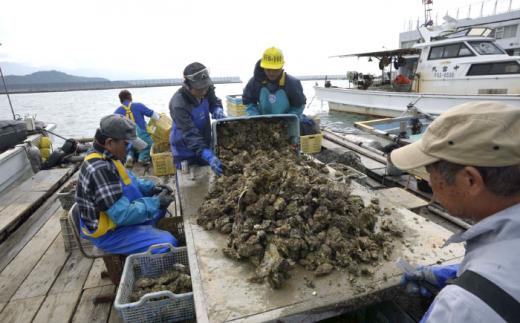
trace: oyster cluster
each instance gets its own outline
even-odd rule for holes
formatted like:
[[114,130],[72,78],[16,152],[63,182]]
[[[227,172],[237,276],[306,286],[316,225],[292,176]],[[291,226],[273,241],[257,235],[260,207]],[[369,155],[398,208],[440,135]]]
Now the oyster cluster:
[[168,270],[164,272],[157,278],[153,278],[150,276],[145,275],[141,277],[136,281],[133,293],[130,298],[130,302],[138,302],[145,294],[163,291],[170,291],[176,294],[184,294],[192,291],[191,277],[189,275],[189,268],[181,264],[174,264],[173,270]]
[[290,276],[289,272],[298,264],[314,272],[315,276],[327,275],[335,268],[343,268],[355,276],[374,273],[360,264],[377,265],[381,256],[390,260],[392,231],[375,233],[374,229],[379,215],[383,214],[378,204],[372,203],[365,207],[362,197],[350,195],[349,183],[335,181],[329,174],[329,169],[304,155],[298,155],[287,133],[287,127],[282,120],[272,119],[256,120],[231,121],[223,124],[217,129],[218,153],[225,174],[216,180],[199,211],[197,223],[207,230],[217,230],[223,234],[229,235],[227,247],[222,250],[225,255],[236,260],[247,259],[255,265],[257,271],[247,279],[253,282],[267,281],[274,288],[280,288]]

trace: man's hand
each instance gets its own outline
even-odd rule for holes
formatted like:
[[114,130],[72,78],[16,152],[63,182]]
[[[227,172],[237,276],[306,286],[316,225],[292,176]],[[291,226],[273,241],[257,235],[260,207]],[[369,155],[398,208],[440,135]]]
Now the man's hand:
[[163,210],[167,209],[170,204],[174,201],[174,198],[170,196],[167,196],[167,190],[164,190],[157,196],[160,202],[159,209]]
[[157,195],[161,193],[164,190],[166,190],[168,195],[172,194],[173,193],[173,189],[169,186],[164,184],[156,184],[152,189],[152,191],[153,195]]
[[211,167],[211,168],[217,176],[218,178],[224,172],[221,168],[221,162],[213,153],[210,149],[205,149],[202,154],[201,156]]
[[217,120],[220,119],[225,119],[226,117],[223,112],[222,108],[216,108],[215,110],[214,108],[213,116],[212,114],[213,119]]
[[455,265],[452,265],[440,267],[428,266],[417,266],[417,272],[410,274],[403,274],[401,282],[401,285],[406,286],[408,291],[416,295],[420,294],[427,297],[432,297],[434,293],[438,292],[441,289],[446,286],[446,281],[451,278],[456,277],[457,271],[459,264]]

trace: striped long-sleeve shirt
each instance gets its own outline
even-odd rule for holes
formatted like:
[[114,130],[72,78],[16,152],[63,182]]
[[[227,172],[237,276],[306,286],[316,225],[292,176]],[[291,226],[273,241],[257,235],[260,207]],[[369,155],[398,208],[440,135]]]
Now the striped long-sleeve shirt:
[[99,211],[106,211],[120,199],[123,195],[123,190],[117,170],[110,159],[115,159],[115,156],[95,142],[93,146],[86,154],[99,153],[106,157],[108,160],[98,159],[86,160],[81,167],[77,185],[75,198],[77,205],[76,211],[80,211],[80,216],[85,225],[89,230],[94,231],[97,229],[99,220]]

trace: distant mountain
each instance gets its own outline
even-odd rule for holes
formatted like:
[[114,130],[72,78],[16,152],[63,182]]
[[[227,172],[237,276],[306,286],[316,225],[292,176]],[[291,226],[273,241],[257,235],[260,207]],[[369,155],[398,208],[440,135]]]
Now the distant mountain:
[[33,67],[11,62],[0,62],[0,66],[3,72],[4,76],[9,75],[27,75],[35,72],[42,71],[58,70],[67,74],[88,77],[103,77],[112,80],[135,80],[165,78],[174,77],[169,75],[151,73],[153,74],[140,72],[130,69],[119,70],[117,69],[87,68],[71,69],[58,66],[47,66]]
[[108,79],[96,77],[87,77],[75,76],[71,75],[61,72],[52,70],[54,71],[45,71],[35,72],[29,75],[22,76],[14,75],[9,75],[5,76],[5,82],[10,85],[19,84],[25,84],[48,83],[62,83],[85,82],[104,82],[109,81]]

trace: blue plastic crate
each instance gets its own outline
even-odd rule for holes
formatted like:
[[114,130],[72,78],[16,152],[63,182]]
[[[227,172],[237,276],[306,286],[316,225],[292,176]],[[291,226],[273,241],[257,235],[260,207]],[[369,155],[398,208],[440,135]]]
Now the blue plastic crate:
[[226,100],[231,103],[238,105],[242,105],[243,103],[242,99],[242,95],[240,94],[238,95],[228,95],[226,96]]
[[218,144],[217,131],[217,127],[225,123],[229,122],[242,120],[263,119],[267,119],[280,118],[284,120],[288,125],[288,134],[291,138],[297,153],[300,153],[300,130],[299,119],[296,115],[292,114],[275,114],[273,115],[266,115],[250,116],[236,117],[216,120],[212,124],[213,150],[215,154],[218,154],[217,150]]

